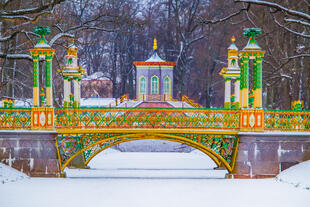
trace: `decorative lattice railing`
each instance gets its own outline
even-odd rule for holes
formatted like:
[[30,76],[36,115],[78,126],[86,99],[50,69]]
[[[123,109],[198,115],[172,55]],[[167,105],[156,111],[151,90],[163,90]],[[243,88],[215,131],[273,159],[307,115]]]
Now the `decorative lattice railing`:
[[282,110],[265,110],[264,113],[264,130],[268,131],[269,130],[293,131],[310,131],[310,111],[298,111],[286,110],[288,111]]
[[29,108],[0,108],[0,129],[30,129],[31,127],[31,109]]
[[[81,129],[104,128],[152,128],[203,129],[214,129],[239,130],[239,110],[211,109],[186,109],[182,108],[178,109],[164,108],[85,108],[77,109],[57,108],[55,111],[55,126],[59,129]],[[298,131],[310,131],[310,111],[276,110],[264,110],[264,130]],[[31,129],[31,108],[0,108],[0,129]]]
[[63,129],[68,129],[81,128],[85,129],[98,128],[178,128],[191,129],[189,128],[198,129],[239,129],[239,112],[236,110],[210,109],[182,109],[160,108],[83,108],[76,110],[72,109],[58,108],[56,111],[56,128]]

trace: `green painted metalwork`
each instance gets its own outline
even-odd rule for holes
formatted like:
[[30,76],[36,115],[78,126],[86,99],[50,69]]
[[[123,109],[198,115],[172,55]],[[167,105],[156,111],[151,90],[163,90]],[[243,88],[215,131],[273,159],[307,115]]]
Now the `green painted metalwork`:
[[[125,142],[140,139],[144,139],[148,137],[142,137],[135,133],[87,133],[85,134],[59,134],[57,138],[57,143],[60,155],[61,167],[62,168],[75,156],[81,152],[82,152],[86,163],[90,161],[94,155],[106,148],[114,145],[121,142]],[[238,141],[237,136],[227,135],[215,135],[201,134],[179,133],[166,133],[156,135],[163,139],[173,141],[180,141],[178,137],[184,138],[192,143],[205,147],[217,154],[221,156],[227,163],[232,166],[234,157],[233,158]]]
[[303,111],[281,110],[265,110],[264,113],[264,129],[267,130],[290,131],[310,131],[310,111]]
[[31,127],[31,109],[29,108],[18,108],[8,109],[0,108],[0,129],[30,129]]
[[35,33],[41,36],[42,37],[46,35],[50,34],[50,29],[51,28],[47,27],[38,26],[34,28],[34,33]]
[[85,129],[90,128],[90,129],[97,128],[172,128],[214,129],[239,129],[239,110],[208,109],[203,110],[191,109],[184,109],[180,110],[176,109],[160,108],[102,108],[84,108],[78,109],[58,108],[56,111],[56,128],[61,129],[81,128]]
[[249,57],[242,57],[240,61],[241,61],[241,68],[240,66],[241,71],[240,76],[241,74],[240,81],[241,79],[240,84],[240,89],[248,89],[248,79]]
[[32,55],[33,61],[33,87],[38,87],[39,83],[38,70],[39,61],[39,57],[34,55],[33,57]]
[[260,34],[261,34],[261,29],[259,28],[245,28],[244,31],[243,35],[247,37],[251,38],[251,40],[254,41],[252,42],[256,44],[255,37]]
[[52,85],[52,56],[46,56],[46,87],[51,87]]
[[[140,129],[147,128],[201,129],[239,130],[239,110],[227,109],[191,109],[151,108],[83,108],[79,109],[55,108],[56,116],[55,124],[57,129],[69,129],[73,130],[78,129],[131,128],[136,128]],[[265,131],[271,130],[288,131],[310,131],[310,111],[280,110],[264,110],[264,127]],[[31,128],[31,108],[0,108],[0,129],[27,129]]]
[[262,87],[262,57],[256,57],[256,62],[255,60],[256,64],[255,71],[256,76],[255,81],[256,79],[256,83],[255,85],[256,89],[261,89]]

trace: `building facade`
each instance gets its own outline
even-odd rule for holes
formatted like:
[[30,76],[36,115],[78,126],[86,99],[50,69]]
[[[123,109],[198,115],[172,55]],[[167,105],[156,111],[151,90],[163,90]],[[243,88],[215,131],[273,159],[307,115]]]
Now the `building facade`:
[[175,62],[166,62],[160,58],[157,52],[157,44],[156,39],[154,39],[153,52],[150,58],[144,62],[136,62],[132,63],[136,66],[136,82],[137,80],[136,88],[137,100],[146,101],[168,101],[172,100],[173,90],[173,69],[176,64]]

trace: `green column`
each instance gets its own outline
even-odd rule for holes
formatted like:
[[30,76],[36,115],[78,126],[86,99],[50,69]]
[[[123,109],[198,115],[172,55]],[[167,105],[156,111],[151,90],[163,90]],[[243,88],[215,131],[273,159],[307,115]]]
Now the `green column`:
[[255,74],[255,83],[254,96],[255,98],[254,103],[254,107],[257,108],[262,108],[262,57],[256,57],[255,61],[256,63],[256,67],[254,68]]
[[46,56],[46,106],[49,107],[53,105],[52,86],[52,56]]
[[240,91],[241,95],[240,106],[242,108],[248,108],[248,80],[249,62],[249,57],[247,56],[245,56],[241,58],[241,71],[240,76],[241,74],[240,81]]
[[32,56],[33,60],[33,106],[35,107],[39,107],[39,74],[38,70],[39,66],[39,57],[38,55],[34,55]]
[[257,87],[257,74],[256,63],[256,59],[254,59],[253,62],[253,91],[255,91]]

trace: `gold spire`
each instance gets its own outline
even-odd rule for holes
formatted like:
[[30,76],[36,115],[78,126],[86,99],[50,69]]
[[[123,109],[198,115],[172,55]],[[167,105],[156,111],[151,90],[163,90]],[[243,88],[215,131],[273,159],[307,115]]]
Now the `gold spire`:
[[154,50],[157,50],[157,42],[156,38],[154,38],[153,47]]
[[235,41],[236,40],[234,34],[231,38],[231,42],[234,43]]

